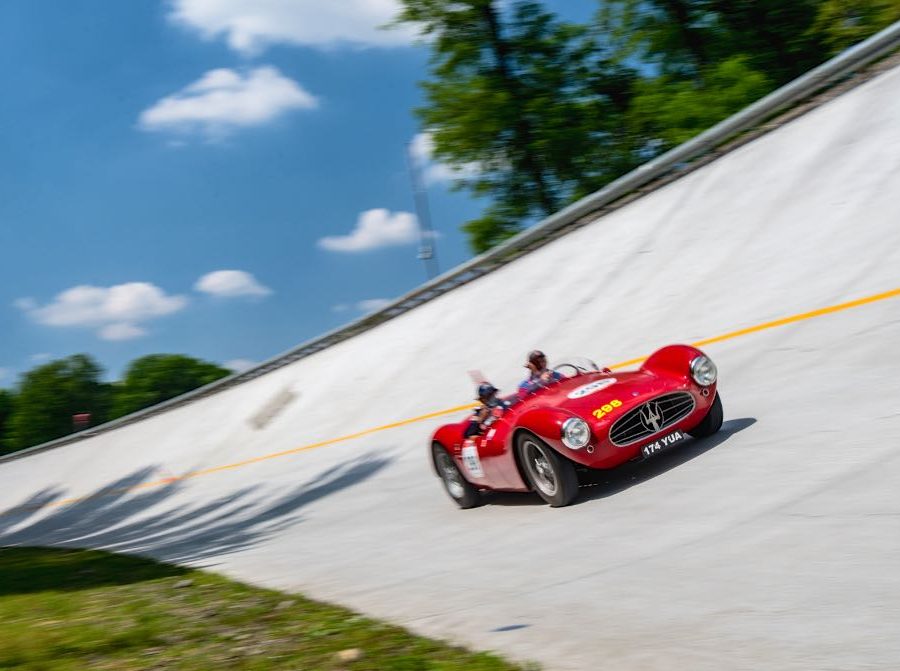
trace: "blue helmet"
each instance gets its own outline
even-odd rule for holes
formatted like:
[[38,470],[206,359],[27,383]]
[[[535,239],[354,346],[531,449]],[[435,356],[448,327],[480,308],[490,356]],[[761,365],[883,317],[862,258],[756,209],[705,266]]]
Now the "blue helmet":
[[491,384],[486,382],[483,383],[478,386],[478,394],[477,398],[482,401],[486,400],[496,393],[499,390]]

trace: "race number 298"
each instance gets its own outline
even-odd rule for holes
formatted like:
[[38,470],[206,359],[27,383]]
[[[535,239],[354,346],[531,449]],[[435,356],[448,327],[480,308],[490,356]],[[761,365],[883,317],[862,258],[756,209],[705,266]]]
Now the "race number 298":
[[607,404],[605,404],[592,412],[593,416],[598,419],[602,418],[613,410],[622,406],[622,402],[618,399],[614,399]]

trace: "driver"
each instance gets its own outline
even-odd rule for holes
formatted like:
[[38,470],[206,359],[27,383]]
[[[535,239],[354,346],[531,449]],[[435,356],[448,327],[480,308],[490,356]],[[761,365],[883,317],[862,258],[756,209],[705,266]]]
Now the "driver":
[[530,373],[528,378],[519,385],[518,395],[521,400],[530,395],[554,382],[561,380],[563,376],[559,372],[551,370],[547,368],[547,357],[541,350],[533,350],[528,355],[525,366],[529,369]]
[[481,404],[476,408],[463,436],[467,438],[482,434],[511,404],[497,396],[498,389],[488,382],[484,382],[478,386],[477,397]]

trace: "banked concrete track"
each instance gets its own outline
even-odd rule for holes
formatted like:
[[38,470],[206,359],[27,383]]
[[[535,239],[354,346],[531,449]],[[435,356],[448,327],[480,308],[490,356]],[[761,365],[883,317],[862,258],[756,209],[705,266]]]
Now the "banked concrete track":
[[[473,390],[465,371],[478,368],[506,389],[518,381],[524,352],[537,345],[557,358],[579,353],[609,364],[639,357],[668,342],[691,342],[900,287],[900,70],[892,70],[753,143],[497,271],[362,335],[239,387],[95,438],[0,465],[0,543],[102,547],[206,567],[258,584],[306,592],[444,638],[542,663],[549,669],[843,669],[900,669],[900,353],[900,295],[710,344],[705,348],[719,364],[727,421],[719,436],[611,475],[568,509],[549,509],[532,497],[505,495],[474,511],[456,511],[432,476],[426,456],[427,438],[439,417],[316,447],[317,443],[468,402]],[[285,407],[260,430],[251,421],[277,405]]]

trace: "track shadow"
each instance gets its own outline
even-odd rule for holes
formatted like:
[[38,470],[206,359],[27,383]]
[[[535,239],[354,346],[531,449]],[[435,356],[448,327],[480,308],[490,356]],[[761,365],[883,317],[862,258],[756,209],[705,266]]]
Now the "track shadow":
[[[578,496],[573,505],[582,504],[593,500],[612,496],[632,487],[648,481],[698,457],[722,444],[735,434],[755,424],[757,420],[753,418],[738,418],[723,422],[722,428],[713,436],[699,440],[691,439],[676,448],[662,453],[646,461],[627,463],[619,467],[605,471],[580,472],[581,488]],[[490,504],[508,506],[547,505],[536,493],[522,494],[497,492],[486,496],[486,502]]]
[[757,420],[753,418],[739,418],[723,422],[721,429],[715,435],[701,439],[693,439],[669,451],[664,452],[645,461],[630,463],[609,471],[594,472],[582,480],[582,487],[575,504],[584,503],[592,500],[609,497],[650,480],[690,461],[714,449],[726,441],[733,435],[755,424]]
[[102,549],[115,552],[145,555],[169,563],[195,563],[248,548],[302,520],[302,509],[309,504],[353,486],[373,476],[391,462],[390,458],[363,457],[345,462],[325,470],[273,500],[262,499],[258,486],[250,486],[201,502],[172,507],[168,500],[187,486],[188,480],[141,488],[142,484],[159,479],[158,469],[154,467],[141,469],[86,496],[69,502],[62,498],[62,491],[49,489],[37,493],[13,508],[0,512],[0,546],[53,546]]

